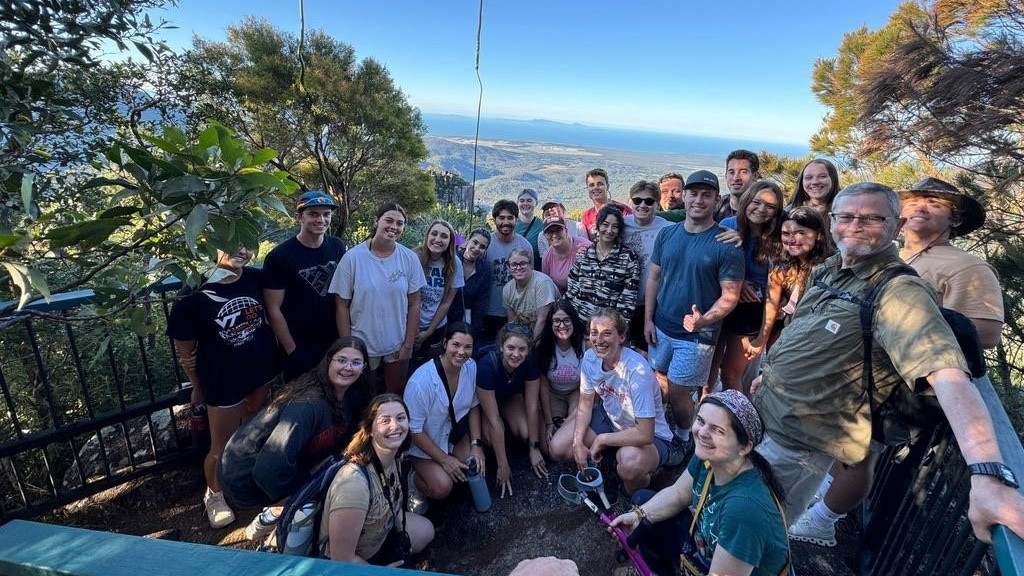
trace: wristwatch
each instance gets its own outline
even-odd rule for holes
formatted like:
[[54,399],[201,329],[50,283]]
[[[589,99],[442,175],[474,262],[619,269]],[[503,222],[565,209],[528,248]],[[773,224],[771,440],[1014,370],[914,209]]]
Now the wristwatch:
[[987,475],[996,477],[1004,484],[1015,489],[1019,487],[1015,474],[1004,464],[1000,462],[985,462],[981,463],[970,464],[968,467],[971,475]]
[[529,441],[528,443],[530,448],[534,448],[539,449],[540,445],[539,441]]
[[482,446],[482,442],[480,438],[474,438],[472,439],[471,440],[471,445],[474,446]]

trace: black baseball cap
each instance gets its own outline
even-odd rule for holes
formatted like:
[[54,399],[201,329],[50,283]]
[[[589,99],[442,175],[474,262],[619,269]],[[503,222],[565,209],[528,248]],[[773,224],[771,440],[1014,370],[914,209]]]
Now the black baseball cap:
[[707,170],[699,170],[692,173],[687,177],[684,186],[685,190],[697,185],[705,185],[712,188],[717,192],[721,191],[718,178],[714,173]]

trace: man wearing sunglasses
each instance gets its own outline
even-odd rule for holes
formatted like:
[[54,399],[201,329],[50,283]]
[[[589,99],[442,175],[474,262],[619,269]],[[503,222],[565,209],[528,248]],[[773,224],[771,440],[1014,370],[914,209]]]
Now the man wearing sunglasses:
[[[661,192],[658,184],[651,181],[639,180],[630,189],[630,202],[633,208],[633,213],[624,217],[624,227],[623,238],[624,244],[635,252],[640,260],[640,287],[646,287],[650,256],[654,249],[655,242],[661,229],[672,225],[672,223],[656,214],[659,207]],[[647,343],[644,334],[644,304],[642,300],[630,321],[629,338],[635,348],[646,351]]]

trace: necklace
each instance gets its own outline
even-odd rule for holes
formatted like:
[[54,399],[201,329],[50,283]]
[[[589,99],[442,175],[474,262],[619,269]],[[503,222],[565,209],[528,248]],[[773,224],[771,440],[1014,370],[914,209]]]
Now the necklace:
[[928,243],[925,247],[909,256],[909,257],[904,258],[904,262],[909,265],[911,263],[934,246],[939,246],[950,245],[949,240],[941,240],[937,237],[936,239]]
[[602,248],[597,244],[595,244],[595,251],[597,255],[598,259],[602,261],[606,259],[614,249],[614,246],[606,250],[602,250]]

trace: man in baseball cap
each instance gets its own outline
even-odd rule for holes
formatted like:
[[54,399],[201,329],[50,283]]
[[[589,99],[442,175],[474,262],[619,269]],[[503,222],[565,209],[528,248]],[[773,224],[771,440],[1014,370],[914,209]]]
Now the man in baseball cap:
[[336,267],[345,252],[345,247],[341,240],[329,234],[332,216],[338,206],[332,197],[321,191],[307,191],[300,196],[296,205],[296,216],[299,226],[298,234],[273,248],[264,261],[264,295],[268,319],[281,347],[287,355],[284,370],[286,380],[294,378],[319,362],[327,348],[338,338],[335,318],[335,299],[327,290]]

